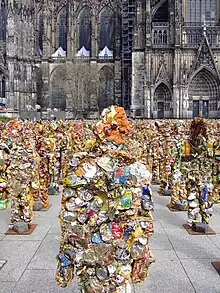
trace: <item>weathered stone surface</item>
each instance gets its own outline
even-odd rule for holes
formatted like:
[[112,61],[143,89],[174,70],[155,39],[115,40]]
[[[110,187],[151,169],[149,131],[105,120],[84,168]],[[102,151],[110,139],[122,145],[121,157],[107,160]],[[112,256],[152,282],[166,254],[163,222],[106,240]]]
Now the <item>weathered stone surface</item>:
[[29,229],[28,223],[22,222],[17,222],[13,224],[13,230],[18,233],[23,233],[28,231]]
[[195,227],[193,227],[196,232],[205,233],[209,232],[208,231],[208,227],[209,228],[208,224],[204,223],[198,223],[193,226]]
[[33,209],[34,211],[38,211],[42,210],[43,206],[43,203],[41,201],[37,201],[35,202],[34,203]]

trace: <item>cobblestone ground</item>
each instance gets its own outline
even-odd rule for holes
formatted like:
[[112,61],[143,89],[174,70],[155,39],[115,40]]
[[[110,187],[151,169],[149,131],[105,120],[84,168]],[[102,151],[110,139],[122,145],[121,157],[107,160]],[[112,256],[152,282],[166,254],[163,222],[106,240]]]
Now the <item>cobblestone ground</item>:
[[[151,242],[151,247],[156,258],[156,263],[151,266],[149,278],[146,282],[133,288],[133,292],[138,293],[190,293],[194,292],[199,293],[220,293],[220,277],[212,266],[211,262],[220,260],[220,205],[216,205],[214,209],[214,215],[210,225],[215,231],[217,235],[209,236],[192,236],[188,234],[182,226],[186,221],[187,216],[185,212],[170,212],[166,206],[169,201],[170,197],[162,197],[157,194],[157,187],[153,186],[155,206],[156,230]],[[3,235],[6,231],[9,220],[9,211],[0,211],[0,293],[78,293],[76,281],[69,288],[61,289],[56,285],[55,278],[56,261],[55,258],[59,249],[59,222],[58,215],[60,207],[59,200],[59,196],[51,196],[52,208],[46,212],[37,212],[33,221],[39,225],[31,235],[25,236],[15,236]],[[8,261],[4,264],[4,260]]]

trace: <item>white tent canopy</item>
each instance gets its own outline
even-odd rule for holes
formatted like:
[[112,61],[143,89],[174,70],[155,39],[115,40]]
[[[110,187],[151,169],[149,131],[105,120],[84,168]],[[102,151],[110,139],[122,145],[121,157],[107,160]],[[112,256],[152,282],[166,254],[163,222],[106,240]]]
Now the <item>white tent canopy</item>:
[[52,57],[55,58],[62,57],[66,57],[66,51],[64,51],[62,47],[60,47],[55,51],[56,52],[52,54]]
[[90,51],[87,51],[84,46],[77,52],[76,57],[90,57]]
[[104,49],[99,52],[99,57],[113,57],[113,51],[109,50],[110,49],[106,46],[105,45]]

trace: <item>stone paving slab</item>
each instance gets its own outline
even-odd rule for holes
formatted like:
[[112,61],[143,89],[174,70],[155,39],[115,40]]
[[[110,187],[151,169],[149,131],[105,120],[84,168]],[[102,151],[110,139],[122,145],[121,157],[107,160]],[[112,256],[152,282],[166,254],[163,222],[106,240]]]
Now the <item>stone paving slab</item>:
[[150,245],[151,249],[158,250],[173,250],[173,248],[169,240],[169,239],[165,233],[164,234],[158,233],[156,231],[150,240]]
[[217,235],[210,235],[209,237],[212,242],[220,249],[220,235],[219,234]]
[[49,269],[53,270],[56,268],[57,264],[56,259],[55,259],[57,254],[58,254],[60,245],[59,238],[53,235],[47,235],[44,239],[42,243],[34,256],[29,264],[27,269]]
[[220,250],[211,240],[208,236],[204,235],[193,235],[182,233],[181,235],[180,229],[164,229],[167,233],[169,239],[173,246],[173,247],[177,254],[180,259],[185,258],[190,258],[197,259],[195,258],[212,259],[218,257],[220,258]]
[[16,283],[14,282],[1,282],[0,280],[0,292],[3,293],[12,293],[13,290],[16,285]]
[[220,278],[219,276],[211,264],[212,260],[210,259],[202,260],[204,259],[182,259],[181,262],[197,293],[219,293],[220,291]]
[[59,288],[55,280],[55,270],[26,270],[17,284],[12,293],[79,293],[78,289],[77,288],[76,282],[75,282],[70,286],[66,288]]
[[30,261],[34,255],[41,242],[39,241],[0,241],[0,259],[3,259],[8,261],[0,271],[0,281],[9,282],[17,282],[21,276],[25,269],[27,265]]
[[216,234],[220,234],[220,213],[217,212],[216,214],[214,210],[213,216],[210,221],[210,227],[214,230]]
[[148,280],[143,283],[139,285],[135,285],[135,293],[152,293],[150,292],[157,293],[194,293],[195,291],[183,268],[176,255],[173,251],[167,251],[159,250],[157,251],[153,251],[156,259],[156,263],[151,266]]
[[10,218],[10,214],[8,210],[0,210],[0,234],[4,234],[8,229],[9,220]]

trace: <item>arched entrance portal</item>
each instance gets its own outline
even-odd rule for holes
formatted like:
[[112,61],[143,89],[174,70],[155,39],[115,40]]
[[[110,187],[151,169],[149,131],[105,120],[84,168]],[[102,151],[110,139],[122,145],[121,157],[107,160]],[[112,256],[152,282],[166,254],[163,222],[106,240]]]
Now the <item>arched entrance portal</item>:
[[210,71],[206,69],[203,69],[197,73],[193,78],[189,86],[188,92],[190,104],[189,109],[192,113],[193,118],[196,117],[201,116],[205,118],[209,118],[208,117],[212,118],[217,117],[218,103],[218,96],[219,86],[216,79]]
[[172,99],[171,92],[167,85],[163,83],[162,83],[156,88],[154,96],[154,107],[157,112],[157,118],[162,119],[171,117],[172,113],[170,112],[172,111],[171,106],[171,101]]

